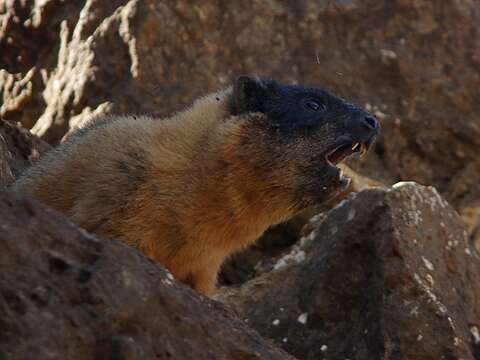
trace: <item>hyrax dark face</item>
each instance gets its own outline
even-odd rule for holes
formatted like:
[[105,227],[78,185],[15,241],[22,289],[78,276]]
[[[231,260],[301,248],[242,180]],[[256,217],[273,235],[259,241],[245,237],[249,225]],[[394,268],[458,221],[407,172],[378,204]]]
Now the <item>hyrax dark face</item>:
[[269,170],[280,175],[282,179],[272,177],[272,181],[278,183],[286,181],[296,194],[296,199],[302,207],[317,204],[330,198],[347,187],[350,181],[336,165],[354,153],[365,154],[380,131],[380,125],[371,114],[339,98],[320,88],[281,84],[272,80],[263,80],[246,76],[241,76],[235,80],[232,98],[231,114],[261,113],[266,116],[252,116],[251,120],[258,135],[258,141],[273,159]]

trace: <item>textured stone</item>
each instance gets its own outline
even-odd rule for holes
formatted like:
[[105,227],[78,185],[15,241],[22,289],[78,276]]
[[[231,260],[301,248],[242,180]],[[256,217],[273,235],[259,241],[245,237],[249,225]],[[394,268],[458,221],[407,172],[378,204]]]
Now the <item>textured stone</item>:
[[0,189],[9,184],[27,167],[31,165],[42,153],[50,149],[49,145],[21,127],[0,120]]
[[480,354],[478,331],[480,320],[480,260],[470,243],[458,215],[435,190],[412,183],[397,184],[393,189],[375,189],[363,191],[343,202],[325,216],[314,219],[313,230],[287,253],[263,268],[263,274],[237,288],[220,289],[216,296],[231,307],[263,336],[274,339],[277,344],[302,360],[324,358],[333,360],[414,359],[436,360],[441,359],[477,359]]
[[62,216],[33,201],[0,191],[0,359],[7,359],[189,359],[294,359],[264,340],[220,305],[196,293],[185,285],[176,282],[165,269],[133,249],[116,241],[99,239],[76,227]]

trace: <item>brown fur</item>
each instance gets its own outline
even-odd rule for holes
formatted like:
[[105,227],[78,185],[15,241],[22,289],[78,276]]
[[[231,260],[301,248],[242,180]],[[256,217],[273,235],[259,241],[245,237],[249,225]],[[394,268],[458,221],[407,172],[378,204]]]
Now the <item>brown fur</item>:
[[[14,184],[13,189],[32,196],[65,214],[82,227],[103,236],[119,239],[137,248],[166,266],[178,280],[188,283],[197,290],[207,294],[213,292],[219,267],[228,255],[252,243],[271,225],[287,219],[300,208],[294,197],[295,170],[291,164],[274,164],[282,160],[272,158],[268,136],[261,128],[262,114],[250,114],[234,117],[229,115],[228,106],[230,89],[199,100],[189,109],[169,119],[161,120],[147,118],[121,117],[95,125],[95,131],[89,130],[74,136],[46,157]],[[260,117],[258,128],[253,129],[249,117]]]
[[355,150],[367,149],[379,131],[379,125],[371,115],[322,89],[287,85],[240,75],[229,89],[198,100],[187,110],[167,119],[116,117],[97,120],[78,131],[58,147],[48,153],[13,185],[13,189],[34,197],[65,214],[82,227],[97,234],[121,240],[137,248],[166,266],[178,279],[207,294],[214,289],[219,267],[227,256],[255,241],[269,226],[287,219],[307,206],[324,202],[345,188],[349,182],[335,165]]

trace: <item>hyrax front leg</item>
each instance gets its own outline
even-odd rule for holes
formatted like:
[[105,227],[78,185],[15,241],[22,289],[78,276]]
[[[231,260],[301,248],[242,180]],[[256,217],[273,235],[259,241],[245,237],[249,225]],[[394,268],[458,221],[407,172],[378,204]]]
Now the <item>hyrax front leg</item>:
[[216,264],[214,265],[209,265],[202,268],[197,269],[191,273],[188,279],[191,286],[197,291],[205,295],[211,295],[216,288],[217,279],[217,275],[221,264]]
[[193,251],[186,246],[182,250],[177,252],[176,256],[163,262],[158,256],[156,260],[163,264],[169,269],[176,279],[189,285],[195,290],[206,295],[212,294],[216,287],[217,277],[218,272],[223,259],[220,259],[216,257],[206,256],[204,252]]

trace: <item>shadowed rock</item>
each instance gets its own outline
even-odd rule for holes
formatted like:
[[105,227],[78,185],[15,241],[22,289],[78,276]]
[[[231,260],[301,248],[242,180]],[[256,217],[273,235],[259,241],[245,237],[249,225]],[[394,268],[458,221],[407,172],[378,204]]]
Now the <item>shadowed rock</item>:
[[458,215],[438,194],[435,189],[405,182],[390,189],[374,189],[364,191],[342,203],[312,226],[314,230],[287,254],[263,269],[264,273],[240,287],[220,290],[216,297],[232,307],[251,326],[297,357],[303,359],[359,360],[390,359],[455,359],[474,360],[480,356],[480,292],[480,260],[471,246]]
[[60,215],[35,202],[4,192],[0,192],[0,359],[7,359],[240,359],[294,359],[270,344],[217,303],[199,295],[189,288],[176,282],[164,269],[135,250],[116,241],[98,239],[76,227]]
[[0,189],[14,181],[17,176],[26,168],[30,166],[42,153],[50,149],[49,145],[32,134],[27,130],[9,123],[0,120]]

